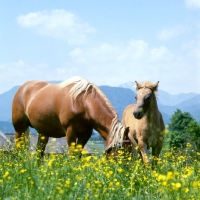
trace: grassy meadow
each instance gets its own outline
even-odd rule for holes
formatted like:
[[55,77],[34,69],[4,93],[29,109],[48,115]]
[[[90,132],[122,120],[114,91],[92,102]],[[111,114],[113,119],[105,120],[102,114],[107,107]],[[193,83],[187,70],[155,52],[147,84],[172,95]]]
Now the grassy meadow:
[[119,151],[119,155],[117,160],[111,159],[106,159],[103,151],[104,145],[92,142],[88,143],[92,149],[96,149],[92,155],[89,155],[84,149],[82,159],[79,158],[76,153],[79,149],[74,149],[75,153],[71,154],[66,153],[62,154],[52,154],[46,155],[42,162],[37,156],[35,152],[20,152],[16,153],[14,149],[12,152],[5,152],[2,148],[0,151],[0,200],[39,200],[48,199],[52,200],[59,199],[78,200],[109,199],[114,200],[118,199],[131,200],[151,200],[155,199],[164,200],[196,200],[200,199],[200,152],[193,152],[190,143],[184,151],[171,151],[164,149],[156,167],[154,168],[145,165],[139,160],[134,162],[131,156],[124,153],[123,149]]

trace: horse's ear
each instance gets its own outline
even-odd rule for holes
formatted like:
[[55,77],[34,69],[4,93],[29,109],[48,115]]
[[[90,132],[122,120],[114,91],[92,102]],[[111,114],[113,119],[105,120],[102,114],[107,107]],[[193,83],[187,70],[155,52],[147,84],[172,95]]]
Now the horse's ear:
[[153,91],[157,91],[158,87],[159,81],[157,82],[156,83],[151,85],[151,87]]
[[136,81],[135,80],[136,86],[136,90],[138,90],[142,88],[142,85],[140,84]]

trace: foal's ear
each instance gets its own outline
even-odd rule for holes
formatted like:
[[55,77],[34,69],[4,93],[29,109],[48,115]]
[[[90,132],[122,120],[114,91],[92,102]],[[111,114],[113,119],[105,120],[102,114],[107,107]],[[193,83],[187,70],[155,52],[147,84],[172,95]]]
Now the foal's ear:
[[157,91],[158,87],[159,81],[157,82],[156,83],[151,85],[151,87],[153,91]]
[[136,81],[135,80],[136,86],[136,90],[138,90],[142,88],[142,85],[140,84]]

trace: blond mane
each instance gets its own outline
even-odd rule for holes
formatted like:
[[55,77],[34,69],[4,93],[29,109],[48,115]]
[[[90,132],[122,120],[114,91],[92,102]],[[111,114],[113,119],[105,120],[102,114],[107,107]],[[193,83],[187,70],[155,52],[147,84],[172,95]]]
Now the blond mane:
[[155,96],[156,99],[157,97],[158,86],[159,80],[157,83],[153,84],[153,83],[149,81],[144,81],[146,82],[143,82],[140,84],[136,82],[136,86],[135,87],[137,91],[143,88],[147,88],[153,91],[153,92]]
[[124,127],[119,120],[120,119],[116,116],[112,121],[110,128],[110,131],[109,136],[111,141],[112,141],[108,147],[106,148],[108,149],[112,147],[116,147],[117,149],[122,147],[124,135],[125,129]]
[[115,117],[114,117],[110,126],[110,130],[109,137],[112,138],[112,142],[110,146],[111,147],[116,145],[118,146],[122,146],[123,139],[123,135],[121,135],[121,133],[123,134],[124,132],[124,128],[120,121],[119,120],[117,112],[103,92],[96,86],[92,83],[87,80],[80,77],[74,77],[72,78],[67,80],[59,84],[61,89],[62,89],[70,85],[74,84],[69,91],[68,94],[70,96],[74,99],[75,99],[83,92],[85,92],[84,95],[86,97],[88,93],[90,88],[92,88],[92,92],[94,95],[95,96],[96,91],[106,103],[106,104],[111,110],[114,113]]
[[83,92],[85,92],[84,96],[88,96],[87,95],[89,91],[89,88],[92,88],[92,92],[95,96],[95,92],[97,92],[102,98],[106,103],[106,104],[116,116],[117,114],[117,112],[103,92],[96,86],[92,83],[87,80],[77,76],[75,77],[73,77],[59,84],[60,88],[62,89],[70,85],[74,84],[69,91],[68,94],[70,96],[74,99],[75,99]]

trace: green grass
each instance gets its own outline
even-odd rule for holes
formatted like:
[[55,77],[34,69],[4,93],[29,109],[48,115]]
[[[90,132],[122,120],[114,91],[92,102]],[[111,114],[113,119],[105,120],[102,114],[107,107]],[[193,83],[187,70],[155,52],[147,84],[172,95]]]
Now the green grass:
[[[168,150],[164,150],[158,162],[157,166],[153,169],[142,164],[140,160],[134,162],[129,154],[125,160],[124,152],[120,150],[117,160],[110,159],[106,159],[104,154],[97,152],[91,156],[84,154],[81,159],[75,154],[52,154],[46,156],[42,162],[34,152],[8,152],[0,151],[0,200],[20,200],[67,199],[71,200],[78,199],[84,200],[87,199],[105,199],[144,200],[161,199],[172,200],[176,199],[185,200],[198,200],[200,196],[200,153],[191,151],[190,146],[184,151],[176,152],[172,152]],[[94,144],[96,149],[98,145]]]

